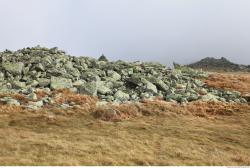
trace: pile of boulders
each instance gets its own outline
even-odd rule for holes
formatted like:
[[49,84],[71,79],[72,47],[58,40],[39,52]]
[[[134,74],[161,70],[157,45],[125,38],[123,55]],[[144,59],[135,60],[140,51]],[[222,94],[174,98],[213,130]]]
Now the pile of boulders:
[[[143,99],[151,99],[160,98],[169,101],[174,101],[184,103],[197,100],[211,101],[234,102],[243,103],[247,101],[241,97],[239,92],[233,92],[208,88],[200,79],[209,76],[206,72],[194,70],[187,67],[178,66],[173,69],[168,68],[164,65],[158,63],[128,62],[123,61],[109,62],[103,54],[99,60],[88,57],[73,57],[56,48],[47,49],[39,46],[31,48],[26,48],[16,51],[11,51],[7,50],[0,53],[0,93],[21,93],[33,100],[36,100],[35,89],[44,90],[48,92],[59,89],[68,89],[74,92],[98,97],[102,101],[119,103],[129,101],[139,101]],[[33,103],[29,106],[35,106],[42,107],[45,101],[52,101],[48,99]],[[0,100],[13,104],[18,105],[18,102],[7,97]]]

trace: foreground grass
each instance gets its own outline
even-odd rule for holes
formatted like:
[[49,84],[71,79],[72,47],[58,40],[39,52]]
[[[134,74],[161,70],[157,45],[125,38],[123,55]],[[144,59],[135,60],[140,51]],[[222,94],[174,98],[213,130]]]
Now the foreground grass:
[[[194,102],[184,106],[178,104],[162,102],[163,101],[146,102],[139,104],[127,104],[119,106],[94,106],[96,99],[80,95],[75,95],[64,90],[60,98],[56,99],[56,103],[73,102],[82,106],[78,109],[64,110],[50,107],[37,111],[29,111],[20,107],[0,105],[0,165],[229,165],[250,165],[250,105],[244,104],[233,104],[202,102]],[[248,76],[240,76],[232,74],[215,74],[206,81],[209,85],[218,88],[238,90],[243,94],[250,93],[249,74],[242,74]],[[20,97],[20,95],[11,95],[21,101],[26,101],[24,97]],[[39,93],[39,97],[43,97],[45,93]]]
[[141,116],[119,122],[107,122],[97,119],[86,113],[80,113],[70,116],[70,113],[52,114],[48,111],[43,113],[33,112],[18,109],[17,112],[9,112],[7,106],[6,109],[1,111],[0,116],[0,161],[1,165],[250,165],[250,123],[250,108],[246,107],[243,111],[234,112],[229,115],[217,115],[208,118],[204,117],[199,117],[188,114],[177,114],[174,112],[167,112],[161,115],[147,116]]

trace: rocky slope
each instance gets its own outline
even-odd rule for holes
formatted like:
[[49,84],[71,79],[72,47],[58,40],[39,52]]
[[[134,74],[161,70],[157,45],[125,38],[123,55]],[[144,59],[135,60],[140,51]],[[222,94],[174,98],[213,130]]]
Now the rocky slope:
[[[174,69],[170,69],[163,65],[157,63],[129,62],[122,61],[110,62],[103,56],[98,60],[88,57],[75,57],[68,55],[63,51],[56,48],[49,49],[38,46],[31,48],[25,48],[14,52],[7,50],[0,53],[0,91],[2,94],[11,93],[19,93],[25,95],[25,97],[33,101],[37,99],[36,92],[42,90],[46,92],[47,96],[38,102],[32,103],[27,107],[41,107],[47,104],[54,103],[51,99],[51,91],[59,89],[68,89],[74,92],[98,97],[100,101],[111,102],[115,102],[119,103],[129,101],[139,101],[143,99],[149,99],[160,98],[167,101],[176,101],[182,103],[198,100],[211,101],[236,102],[247,102],[241,97],[239,92],[233,92],[209,88],[199,79],[207,77],[207,73],[180,66]],[[9,97],[3,97],[0,102],[11,104],[19,105],[19,102]]]

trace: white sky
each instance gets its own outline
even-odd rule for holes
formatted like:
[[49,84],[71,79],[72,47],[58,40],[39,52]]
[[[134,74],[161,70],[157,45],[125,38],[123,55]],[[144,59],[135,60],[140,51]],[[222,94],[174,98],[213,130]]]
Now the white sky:
[[39,45],[49,47],[57,46],[61,49],[66,50],[69,54],[77,56],[90,56],[98,58],[103,52],[110,60],[119,60],[117,59],[130,60],[155,61],[163,63],[170,64],[174,61],[181,63],[189,63],[205,57],[225,57],[234,62],[245,64],[250,64],[250,0],[0,0],[0,50],[9,49],[14,50],[26,47]]

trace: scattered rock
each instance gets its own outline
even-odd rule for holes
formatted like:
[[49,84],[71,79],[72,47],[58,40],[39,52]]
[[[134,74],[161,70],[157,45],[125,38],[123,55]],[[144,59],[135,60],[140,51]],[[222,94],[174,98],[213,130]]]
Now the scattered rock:
[[14,99],[10,97],[3,97],[5,98],[1,98],[0,101],[1,102],[5,103],[3,104],[11,105],[20,106],[20,102],[19,101]]

